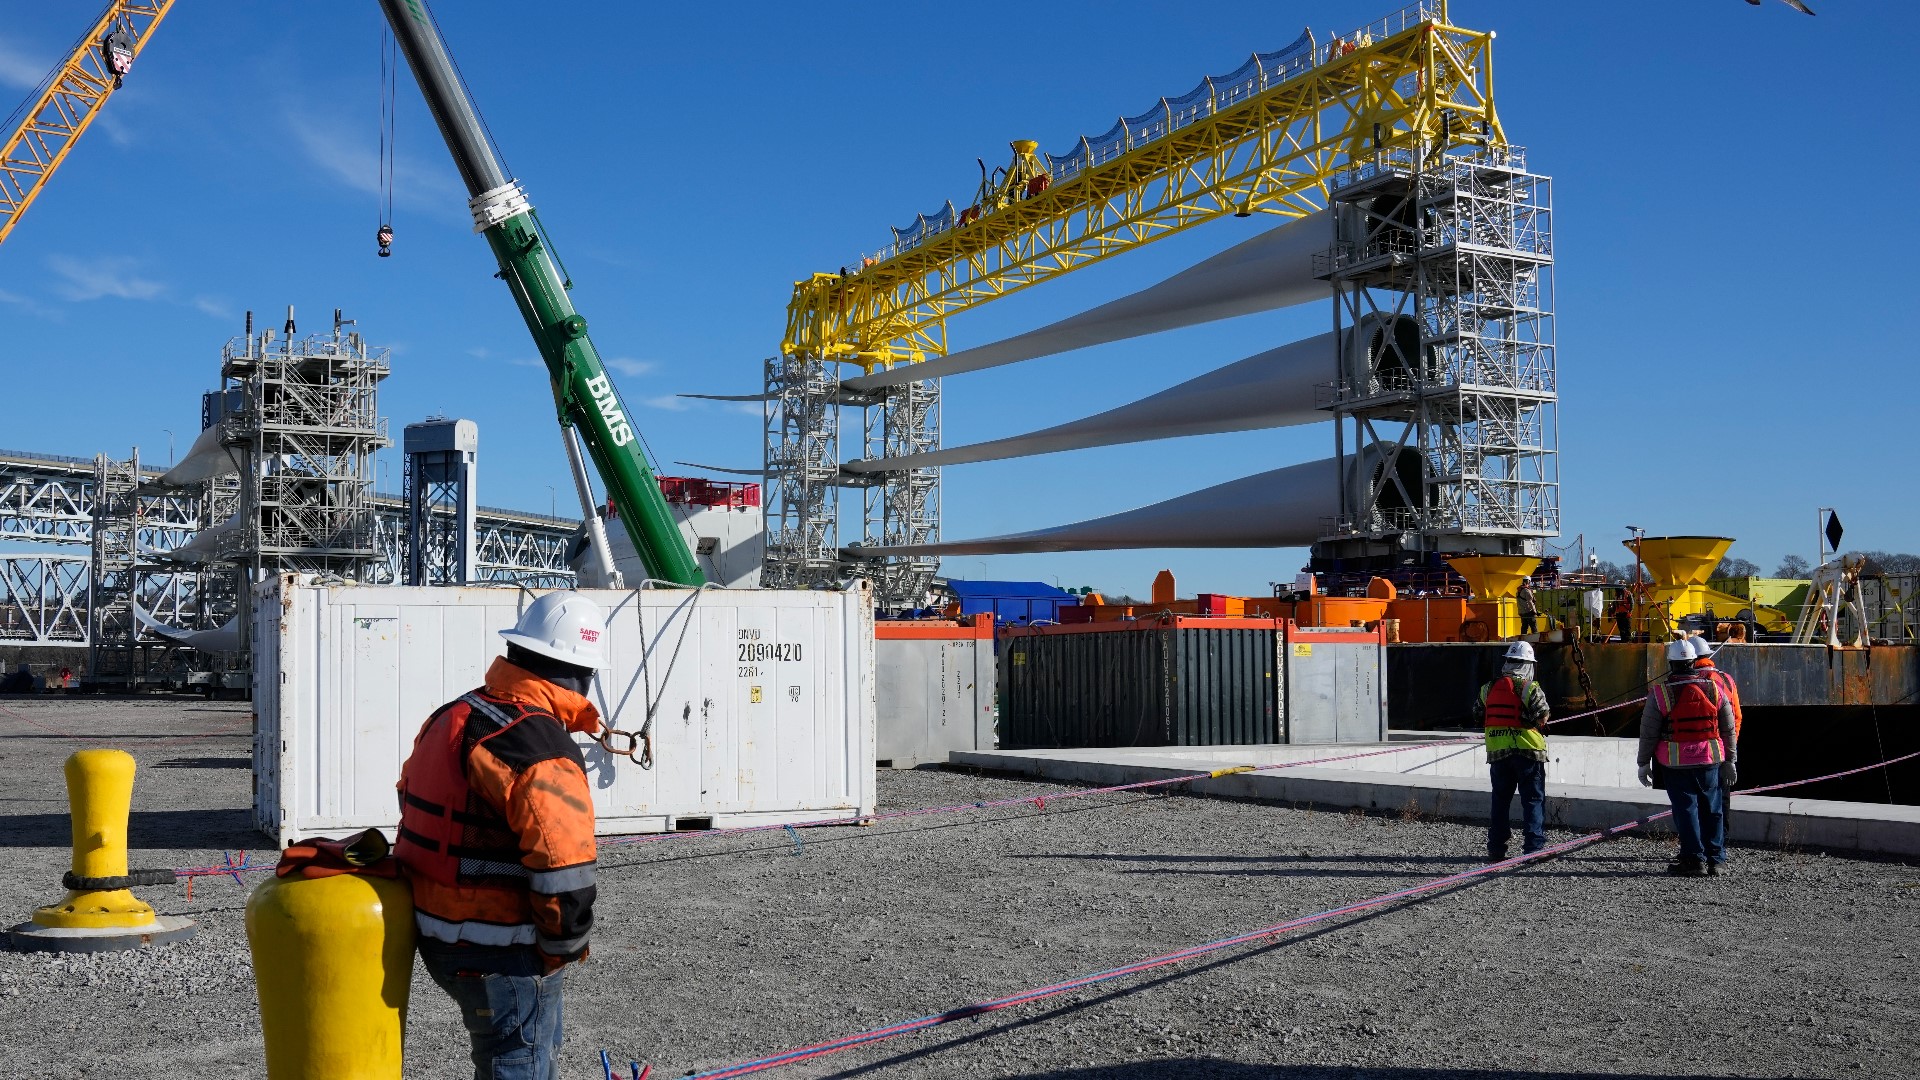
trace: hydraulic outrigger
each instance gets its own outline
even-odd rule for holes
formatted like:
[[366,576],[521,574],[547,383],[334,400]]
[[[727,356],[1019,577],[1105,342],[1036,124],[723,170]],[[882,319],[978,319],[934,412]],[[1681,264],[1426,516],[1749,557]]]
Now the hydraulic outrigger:
[[705,581],[645,459],[633,418],[614,387],[589,336],[585,319],[575,311],[566,292],[571,283],[558,269],[548,241],[521,186],[508,175],[489,142],[475,105],[459,78],[425,0],[379,0],[383,10],[469,191],[475,230],[484,234],[548,369],[561,425],[583,432],[588,449],[650,578],[693,587]]

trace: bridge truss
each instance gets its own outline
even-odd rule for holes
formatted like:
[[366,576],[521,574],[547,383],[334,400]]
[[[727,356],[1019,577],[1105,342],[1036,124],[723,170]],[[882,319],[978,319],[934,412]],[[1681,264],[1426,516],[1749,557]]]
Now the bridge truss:
[[[0,451],[0,645],[89,647],[95,460],[43,453]],[[208,574],[188,567],[171,568],[147,558],[185,545],[214,516],[199,505],[202,497],[176,490],[142,493],[138,516],[138,550],[143,557],[134,600],[162,624],[200,630],[217,625],[219,599],[209,596]],[[478,576],[481,583],[521,584],[534,588],[570,587],[575,579],[565,559],[577,525],[574,521],[481,506],[478,513]],[[378,585],[405,581],[407,504],[400,496],[374,494],[375,554],[364,580]],[[149,633],[134,640],[157,646],[163,643]],[[143,467],[141,476],[150,481],[162,471]]]

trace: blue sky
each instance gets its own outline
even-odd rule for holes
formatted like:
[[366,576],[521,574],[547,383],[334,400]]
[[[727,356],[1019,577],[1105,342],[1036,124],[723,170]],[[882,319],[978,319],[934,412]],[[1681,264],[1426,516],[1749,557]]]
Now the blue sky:
[[[1919,385],[1911,339],[1887,319],[1914,305],[1916,132],[1907,107],[1916,6],[1828,2],[1810,19],[1778,3],[1700,0],[1662,6],[1457,0],[1455,22],[1497,30],[1495,90],[1507,132],[1555,182],[1562,496],[1565,527],[1616,559],[1624,528],[1737,536],[1734,552],[1770,568],[1786,552],[1812,555],[1815,507],[1839,506],[1852,548],[1920,549],[1910,461]],[[997,163],[1014,137],[1057,149],[1299,33],[1348,29],[1387,12],[1382,0],[1259,5],[1225,18],[1174,16],[1160,2],[1054,3],[1025,10],[1016,33],[968,30],[965,9],[877,3],[678,5],[441,0],[437,12],[487,119],[560,246],[596,340],[662,459],[758,467],[759,410],[675,399],[676,392],[753,392],[779,339],[793,279],[886,243],[887,227],[971,194],[977,155]],[[290,301],[309,332],[339,306],[394,357],[382,408],[399,426],[437,411],[480,423],[482,501],[542,512],[569,489],[543,373],[482,241],[469,233],[462,190],[409,78],[401,77],[395,258],[374,258],[379,17],[375,3],[182,2],[109,107],[0,254],[0,446],[86,455],[138,445],[148,462],[190,442],[223,345],[250,307],[275,326]],[[947,469],[945,535],[957,538],[1077,520],[1332,452],[1329,429],[1205,437]],[[1328,325],[1318,307],[1259,316],[948,380],[944,416],[948,445],[1008,434],[1107,408]],[[1140,594],[1168,566],[1185,591],[1262,591],[1300,566],[1303,551],[1124,552],[950,560],[953,575],[1037,578]],[[952,321],[953,347],[993,341],[1151,282],[1248,236],[1260,221],[1216,223]],[[0,34],[0,100],[17,101],[99,11],[99,0],[13,4]],[[383,489],[400,486],[398,451],[387,452]]]

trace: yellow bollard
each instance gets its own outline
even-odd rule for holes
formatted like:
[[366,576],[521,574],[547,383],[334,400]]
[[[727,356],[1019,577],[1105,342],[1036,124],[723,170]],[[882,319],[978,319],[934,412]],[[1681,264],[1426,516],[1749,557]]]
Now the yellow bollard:
[[[113,748],[77,751],[67,759],[64,769],[69,798],[72,836],[72,876],[79,879],[125,878],[129,870],[127,833],[136,764],[131,754]],[[41,926],[56,928],[131,928],[155,925],[155,911],[124,888],[104,890],[70,889],[62,902],[37,909],[33,921]]]
[[129,871],[128,826],[136,765],[131,755],[117,749],[95,749],[76,752],[67,759],[64,769],[69,798],[72,839],[71,871],[62,879],[68,890],[62,901],[38,908],[32,921],[11,927],[7,937],[15,949],[88,952],[131,948],[189,937],[196,927],[190,918],[160,915],[130,892],[128,886],[164,884],[175,880],[172,870]]
[[255,888],[247,904],[245,917],[265,1038],[268,1080],[399,1080],[416,929],[410,890],[405,881],[350,873],[322,877],[276,877]]

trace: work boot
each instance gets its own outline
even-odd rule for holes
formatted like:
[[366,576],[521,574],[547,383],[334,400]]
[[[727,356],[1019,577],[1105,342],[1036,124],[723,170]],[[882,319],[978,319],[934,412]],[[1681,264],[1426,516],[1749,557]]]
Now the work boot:
[[1697,877],[1706,876],[1708,872],[1707,868],[1698,858],[1690,857],[1682,857],[1667,867],[1667,873],[1674,876],[1687,877]]
[[1506,861],[1509,856],[1503,851],[1490,851],[1487,854],[1485,861],[1488,865]]
[[1726,876],[1729,872],[1724,861],[1719,862],[1710,862],[1706,864],[1706,875],[1710,877]]

